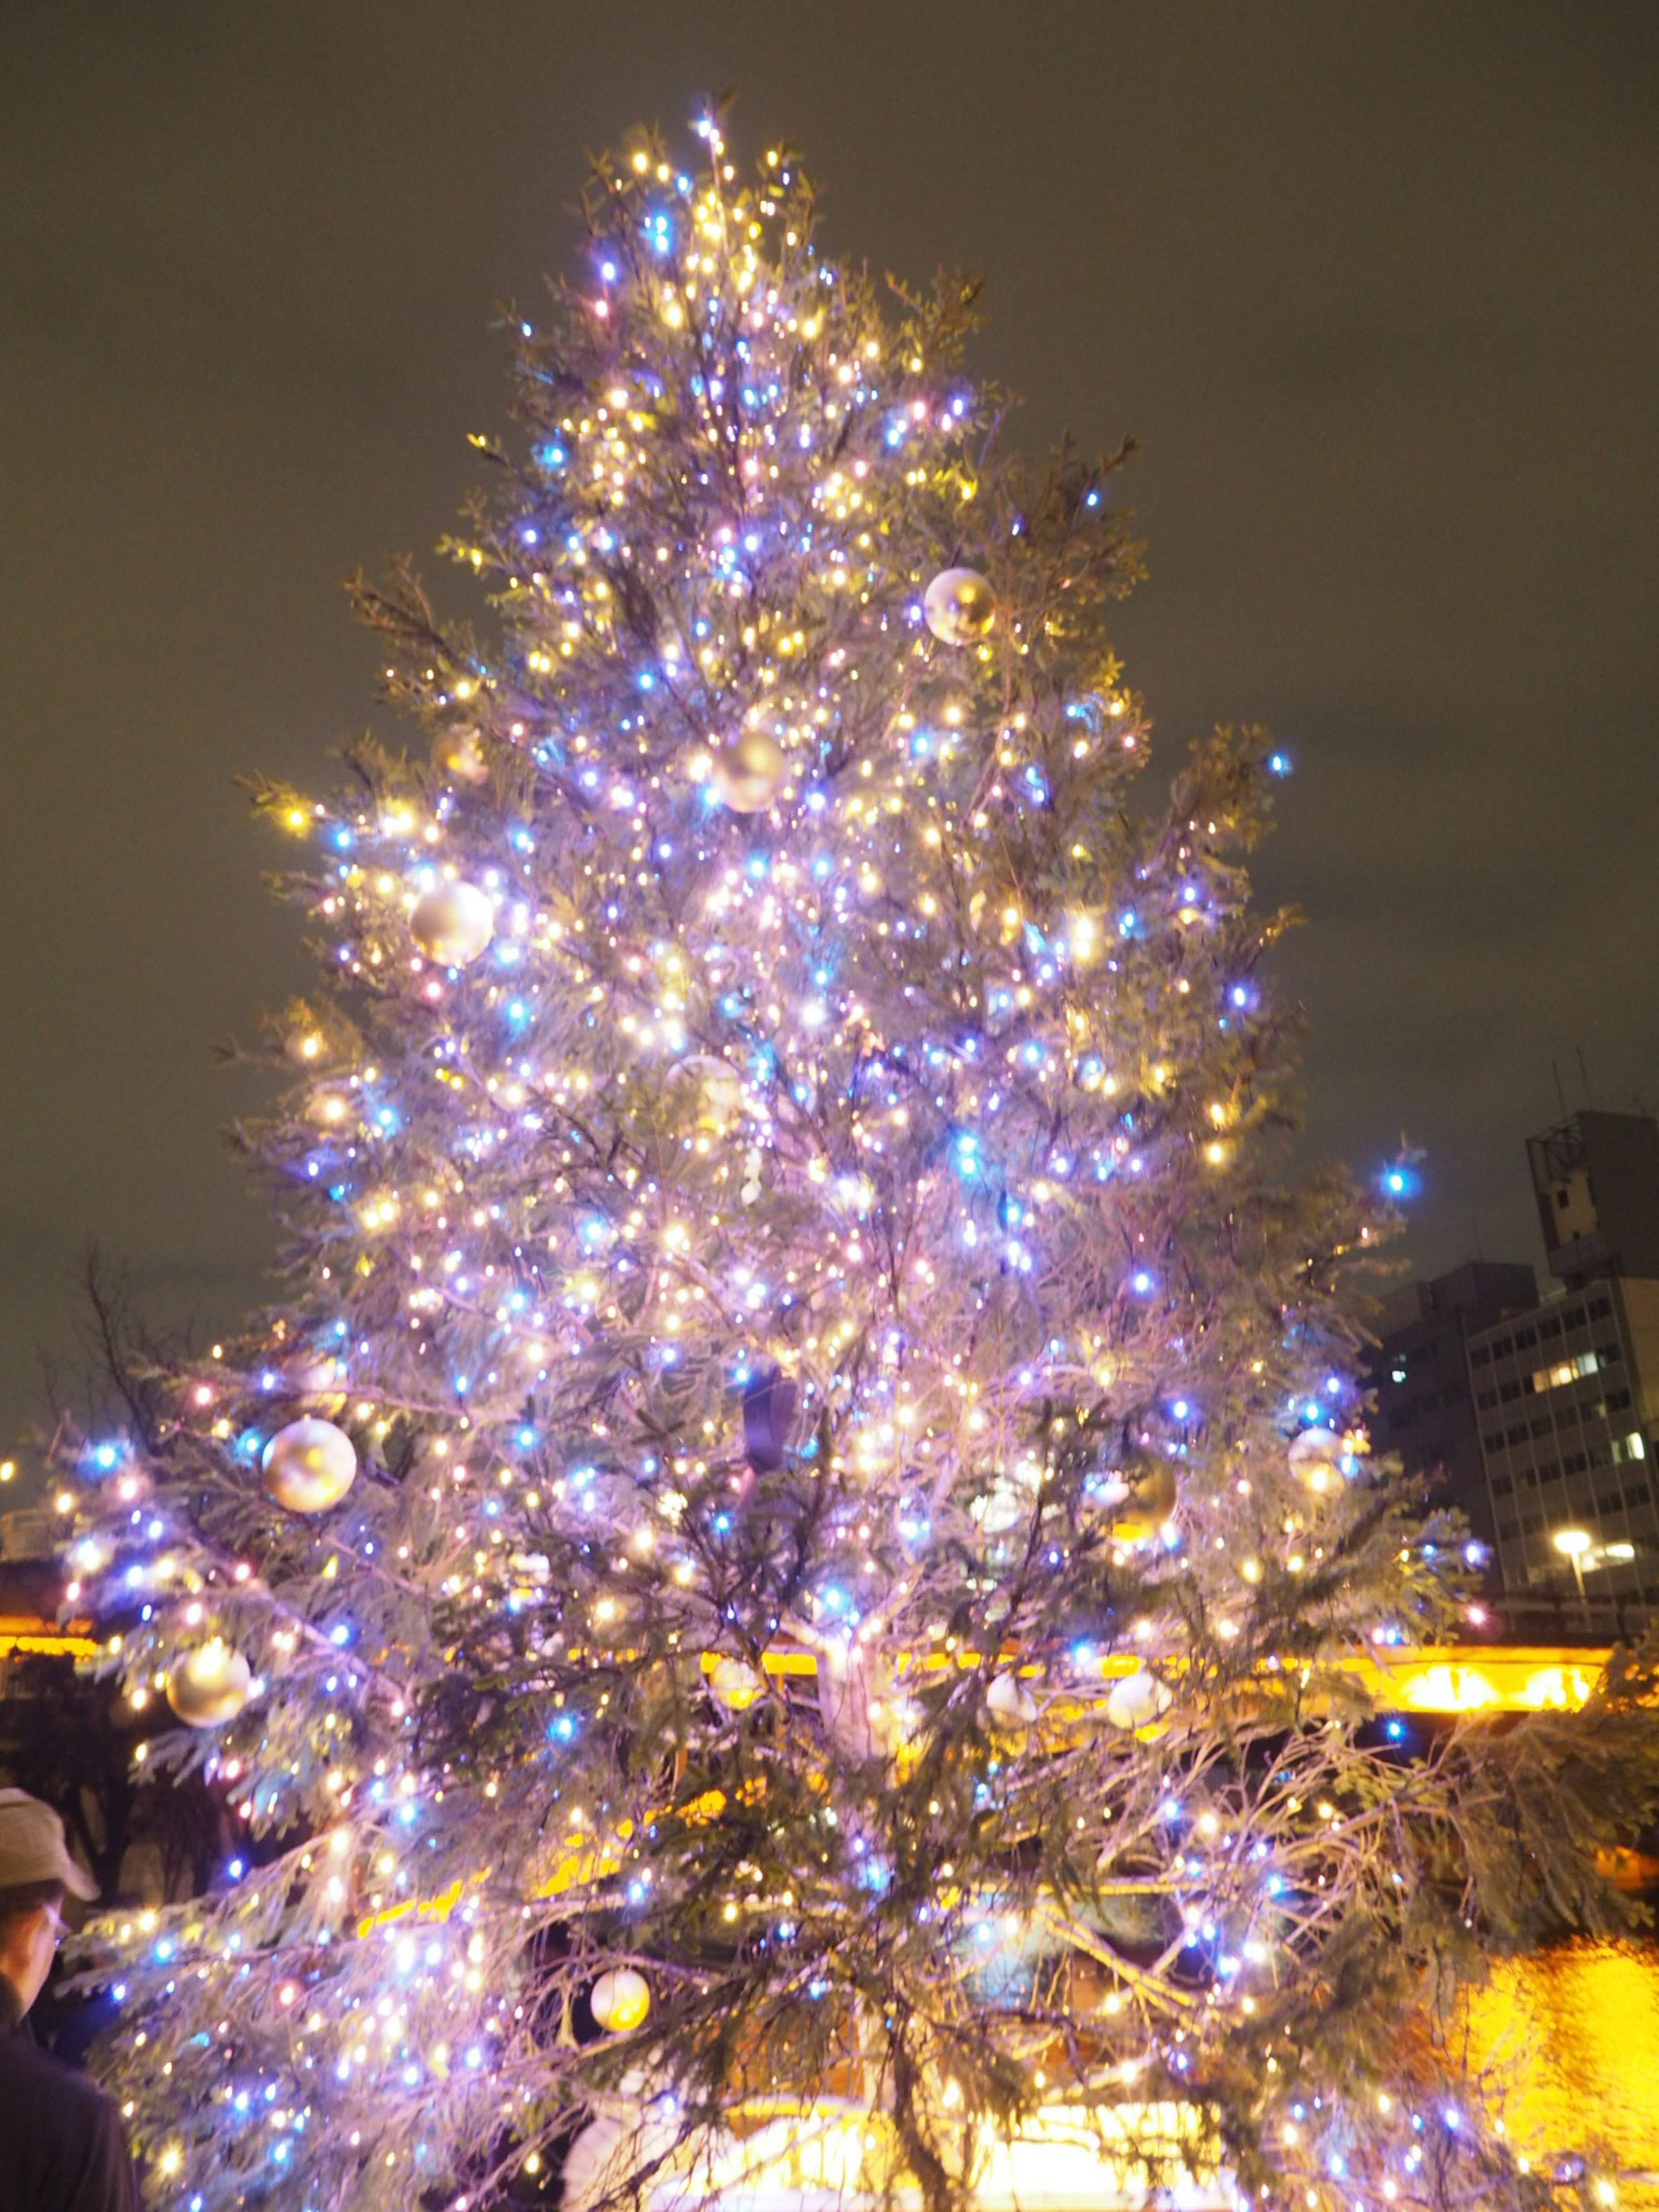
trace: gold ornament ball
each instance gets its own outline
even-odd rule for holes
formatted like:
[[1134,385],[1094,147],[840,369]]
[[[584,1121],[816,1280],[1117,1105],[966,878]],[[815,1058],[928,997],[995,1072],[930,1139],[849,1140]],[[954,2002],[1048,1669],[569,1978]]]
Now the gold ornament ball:
[[590,1993],[589,2006],[597,2025],[611,2034],[624,2034],[639,2027],[647,2016],[651,2002],[650,1989],[645,1977],[633,1968],[611,1969],[599,1976]]
[[953,568],[938,574],[926,588],[922,608],[928,629],[942,642],[954,647],[975,643],[988,635],[996,619],[997,604],[994,588],[981,574],[968,568]]
[[1110,1726],[1128,1732],[1146,1726],[1167,1711],[1172,1701],[1172,1693],[1158,1678],[1143,1668],[1115,1682],[1107,1698],[1106,1716]]
[[1005,1730],[1016,1731],[1028,1728],[1036,1720],[1037,1710],[1035,1699],[1016,1674],[1005,1672],[994,1678],[987,1690],[986,1704],[994,1725]]
[[737,1118],[742,1109],[744,1092],[741,1078],[725,1061],[712,1054],[696,1053],[679,1061],[677,1072],[695,1080],[699,1091],[698,1125],[711,1133],[721,1132]]
[[728,1713],[740,1713],[753,1705],[763,1696],[765,1686],[763,1676],[745,1661],[728,1656],[717,1659],[708,1677],[708,1686],[714,1701]]
[[241,1653],[216,1637],[194,1650],[170,1670],[166,1686],[167,1701],[178,1718],[192,1728],[216,1727],[235,1718],[246,1704],[251,1690],[252,1676],[248,1662]]
[[495,926],[494,906],[486,892],[467,882],[443,882],[422,896],[413,911],[410,927],[415,941],[426,956],[440,965],[461,968],[477,958],[491,942]]
[[721,802],[732,811],[745,814],[763,811],[772,805],[783,781],[787,769],[786,756],[774,739],[762,732],[751,732],[740,736],[735,742],[714,752],[710,779]]
[[1340,1488],[1343,1479],[1341,1439],[1330,1429],[1316,1425],[1300,1431],[1290,1443],[1287,1455],[1291,1471],[1305,1488],[1319,1496]]
[[307,1416],[289,1424],[274,1435],[265,1447],[261,1463],[265,1486],[275,1499],[289,1510],[304,1514],[320,1513],[337,1504],[350,1489],[357,1474],[357,1455],[349,1437],[331,1420]]
[[1127,1489],[1111,1515],[1110,1533],[1115,1540],[1124,1543],[1144,1541],[1156,1536],[1173,1514],[1177,1499],[1175,1472],[1169,1461],[1146,1455],[1122,1470]]

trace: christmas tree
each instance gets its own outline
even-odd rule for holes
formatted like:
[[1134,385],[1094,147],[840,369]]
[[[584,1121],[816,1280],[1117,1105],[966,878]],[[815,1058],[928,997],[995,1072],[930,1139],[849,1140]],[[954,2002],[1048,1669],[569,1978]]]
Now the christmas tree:
[[966,2203],[1010,2142],[1073,2132],[1111,2191],[1177,2181],[1279,2208],[1522,2203],[1590,2184],[1528,2171],[1458,2073],[1449,1995],[1492,1948],[1619,1916],[1592,1857],[1651,1804],[1656,1764],[1639,1670],[1610,1682],[1587,1717],[1428,1734],[1386,1723],[1376,1654],[1446,1635],[1461,1604],[1455,1528],[1419,1517],[1365,1443],[1361,1292],[1393,1223],[1388,1191],[1287,1175],[1296,1027],[1261,965],[1284,918],[1252,912],[1243,868],[1283,763],[1256,729],[1218,731],[1148,796],[1149,718],[1109,646],[1103,615],[1139,568],[1103,462],[1028,467],[1006,441],[1002,401],[963,371],[972,288],[912,294],[821,257],[809,184],[781,149],[742,183],[714,120],[686,169],[651,138],[593,170],[580,277],[517,331],[519,438],[477,443],[495,480],[450,550],[488,592],[487,642],[441,619],[410,576],[360,596],[422,744],[410,758],[358,743],[332,798],[259,786],[256,800],[303,848],[289,886],[316,934],[318,990],[274,1027],[282,1110],[241,1133],[289,1234],[281,1299],[245,1334],[164,1376],[152,1433],[65,1443],[74,1588],[136,1701],[165,1694],[182,1723],[149,1755],[203,1770],[248,1824],[250,1858],[190,1904],[107,1922],[125,2012],[105,2058],[162,2205],[463,2212],[538,2194],[679,2206],[765,2186]]

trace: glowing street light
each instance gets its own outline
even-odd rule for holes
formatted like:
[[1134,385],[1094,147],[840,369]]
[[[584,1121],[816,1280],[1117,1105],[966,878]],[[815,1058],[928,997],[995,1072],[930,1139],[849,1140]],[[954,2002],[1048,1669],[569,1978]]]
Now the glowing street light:
[[1567,1528],[1553,1532],[1553,1541],[1556,1549],[1569,1559],[1574,1575],[1578,1597],[1582,1602],[1585,1595],[1583,1566],[1583,1555],[1591,1548],[1593,1540],[1589,1533],[1581,1528]]

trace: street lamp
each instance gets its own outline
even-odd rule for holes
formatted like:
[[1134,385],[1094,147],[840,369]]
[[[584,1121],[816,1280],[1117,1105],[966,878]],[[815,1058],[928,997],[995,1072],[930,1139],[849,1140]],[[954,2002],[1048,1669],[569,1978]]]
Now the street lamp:
[[1581,1528],[1567,1528],[1553,1532],[1553,1541],[1556,1549],[1568,1558],[1572,1568],[1578,1596],[1582,1604],[1585,1596],[1583,1568],[1583,1557],[1591,1547],[1593,1540],[1589,1533]]

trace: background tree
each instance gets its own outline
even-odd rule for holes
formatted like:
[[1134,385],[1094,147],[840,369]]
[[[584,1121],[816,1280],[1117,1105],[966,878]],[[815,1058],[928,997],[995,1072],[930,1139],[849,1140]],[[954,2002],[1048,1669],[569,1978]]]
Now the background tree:
[[1390,1217],[1340,1174],[1284,1182],[1295,1030],[1261,966],[1284,918],[1252,913],[1243,868],[1282,762],[1253,728],[1198,741],[1160,800],[1142,782],[1150,727],[1103,625],[1139,562],[1109,497],[1115,460],[1030,468],[1005,443],[1003,403],[963,371],[972,288],[882,289],[818,253],[811,189],[783,148],[742,185],[714,123],[691,168],[646,137],[592,173],[580,276],[519,330],[520,443],[479,441],[495,482],[450,549],[489,592],[486,642],[441,619],[410,577],[359,596],[386,643],[386,690],[430,737],[430,761],[353,744],[337,794],[255,793],[307,851],[290,885],[316,932],[320,986],[274,1033],[294,1079],[280,1115],[242,1133],[291,1236],[283,1297],[240,1340],[175,1370],[162,1419],[118,1453],[68,1450],[84,1507],[74,1568],[87,1603],[143,1603],[109,1662],[192,1722],[172,1747],[285,1848],[239,1887],[118,1940],[131,2024],[108,2064],[169,2203],[471,2209],[544,2181],[567,2148],[573,2196],[690,2176],[857,2112],[868,2187],[909,2176],[935,2212],[968,2194],[984,2142],[1058,2100],[1146,2161],[1222,2160],[1251,2197],[1284,2206],[1527,2202],[1564,2185],[1522,2172],[1457,2082],[1443,2008],[1490,1946],[1620,1917],[1588,1851],[1638,1825],[1658,1771],[1642,1674],[1611,1680],[1590,1719],[1395,1741],[1358,1662],[1455,1618],[1455,1531],[1420,1522],[1364,1452],[1357,1297]]

